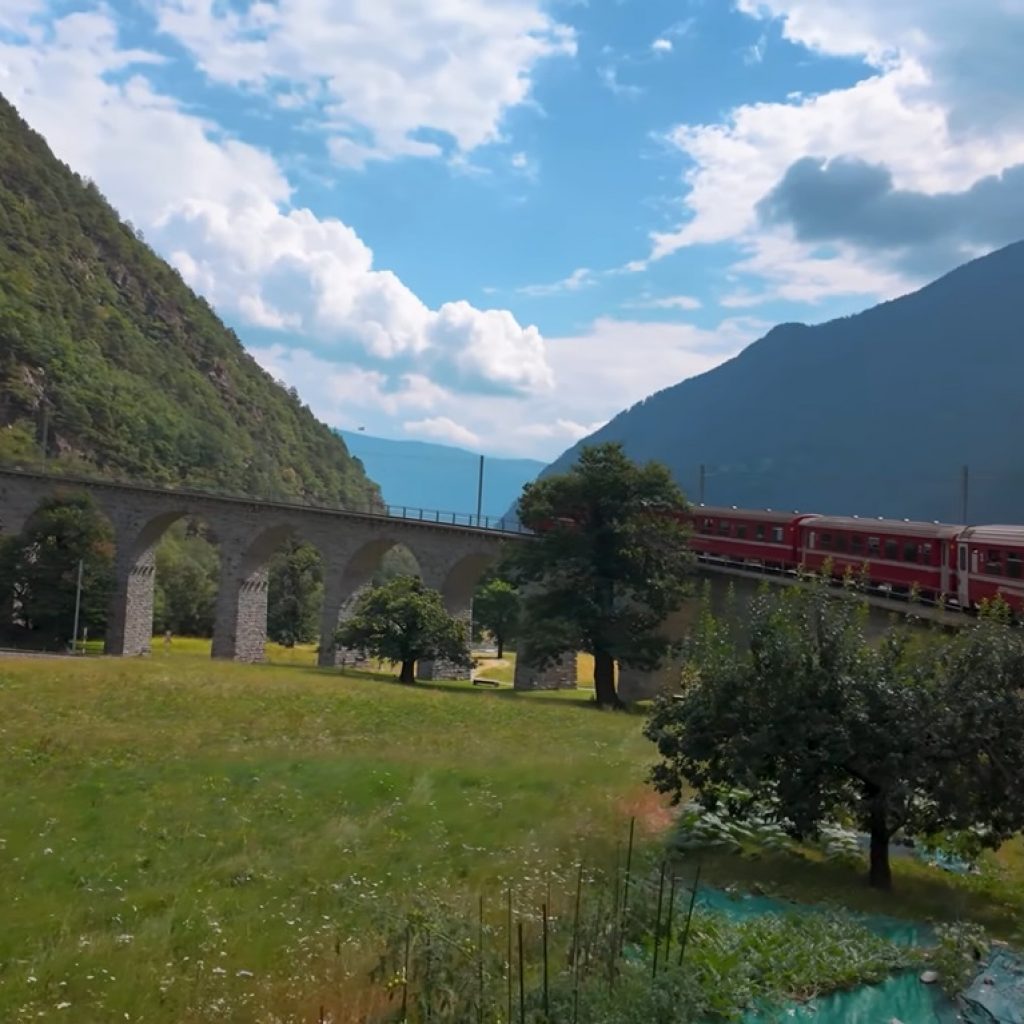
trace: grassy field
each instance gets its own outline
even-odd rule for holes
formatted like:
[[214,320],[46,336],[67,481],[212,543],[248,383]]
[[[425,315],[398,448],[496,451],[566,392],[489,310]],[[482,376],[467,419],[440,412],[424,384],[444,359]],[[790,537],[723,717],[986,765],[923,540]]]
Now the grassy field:
[[147,661],[7,659],[0,668],[0,1021],[32,1021],[64,1004],[72,1021],[314,1021],[314,1008],[339,1001],[364,966],[358,936],[411,892],[456,886],[469,894],[511,882],[523,893],[570,869],[579,849],[610,856],[610,838],[648,797],[642,783],[650,750],[640,735],[640,719],[600,713],[579,699],[476,690],[467,683],[409,687],[302,667],[214,665],[176,643]]
[[[389,676],[319,671],[306,664],[249,666],[209,663],[200,645],[177,641],[148,660],[7,659],[0,661],[0,1006],[0,1021],[149,1022],[315,1022],[322,1005],[338,1020],[356,1020],[367,1011],[367,939],[416,893],[439,892],[472,905],[481,891],[495,905],[510,884],[523,904],[538,905],[549,883],[557,893],[569,888],[577,859],[610,865],[631,816],[637,816],[641,847],[653,849],[671,816],[643,783],[654,750],[641,736],[642,717],[596,711],[587,692],[522,695],[457,683],[399,686]],[[811,862],[726,856],[704,858],[704,877],[920,917],[969,915],[1008,935],[1024,911],[1020,885],[1024,859],[1015,845],[983,879],[962,880],[922,866],[898,865],[896,898],[869,895],[854,871]]]

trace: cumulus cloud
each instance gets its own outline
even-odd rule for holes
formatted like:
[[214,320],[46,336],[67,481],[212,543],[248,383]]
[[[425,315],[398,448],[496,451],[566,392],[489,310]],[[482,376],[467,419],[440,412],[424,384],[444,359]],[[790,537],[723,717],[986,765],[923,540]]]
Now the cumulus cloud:
[[[738,0],[737,9],[760,20],[777,19],[786,38],[822,55],[862,58],[873,70],[854,86],[814,95],[796,95],[785,102],[745,104],[736,108],[720,123],[678,125],[668,137],[687,156],[685,220],[674,229],[652,235],[652,258],[660,259],[688,245],[737,242],[746,254],[736,273],[760,277],[732,297],[750,302],[783,294],[774,288],[777,275],[758,276],[763,269],[771,270],[771,256],[783,250],[791,277],[790,298],[795,290],[818,298],[833,294],[892,295],[891,291],[862,291],[872,284],[901,289],[919,282],[928,254],[897,255],[873,238],[835,235],[838,245],[824,250],[798,231],[792,219],[759,217],[760,203],[803,158],[814,157],[831,164],[840,159],[884,168],[894,192],[940,197],[979,189],[988,195],[994,186],[979,186],[983,179],[998,178],[1004,195],[1014,184],[1013,168],[1024,163],[1024,86],[1019,74],[1019,56],[1024,46],[1024,4],[1019,0],[993,0],[983,5],[965,5],[955,0],[910,0],[896,5],[880,0]],[[929,272],[947,268],[991,242],[990,231],[977,221],[963,215],[942,256],[946,266],[929,266]],[[984,197],[973,193],[970,201],[976,208]]]
[[98,9],[55,20],[38,40],[0,43],[0,86],[65,161],[97,182],[121,212],[143,228],[150,242],[176,264],[185,279],[220,309],[253,326],[291,332],[342,360],[360,356],[396,381],[408,375],[434,376],[462,389],[519,393],[550,388],[552,377],[541,336],[535,327],[522,327],[507,310],[479,310],[462,301],[430,309],[392,271],[375,267],[372,249],[345,223],[292,205],[290,184],[276,161],[265,151],[226,136],[216,125],[189,112],[171,98],[156,91],[143,72],[158,56],[120,48],[111,17]]
[[475,448],[480,446],[480,438],[472,431],[445,416],[440,416],[416,421],[410,421],[403,424],[404,431],[418,437],[428,437],[448,443]]
[[671,40],[663,37],[659,37],[652,42],[651,47],[652,51],[658,54],[667,53],[671,53],[673,49],[673,44]]
[[793,164],[778,184],[758,205],[759,214],[769,223],[791,225],[797,238],[807,242],[846,241],[867,247],[909,251],[909,260],[930,259],[936,245],[955,250],[964,239],[998,246],[1024,238],[1024,164],[980,180],[965,191],[932,194],[896,188],[891,172],[884,166],[841,157],[828,161],[807,157]]
[[544,59],[575,54],[573,30],[555,21],[536,0],[441,0],[412,4],[399,0],[342,0],[328,5],[319,0],[258,0],[224,6],[211,0],[156,0],[160,28],[188,49],[211,81],[284,95],[289,106],[307,108],[332,134],[330,151],[340,163],[359,167],[369,160],[409,156],[436,156],[443,150],[436,140],[421,137],[423,129],[441,133],[462,153],[498,139],[504,113],[529,99],[535,66]]
[[[551,458],[610,419],[614,414],[667,385],[710,369],[768,330],[769,324],[753,317],[734,317],[709,330],[690,324],[599,319],[581,334],[548,339],[548,353],[556,388],[523,397],[456,393],[450,389],[407,379],[394,391],[386,376],[333,362],[320,353],[277,347],[253,350],[256,357],[273,375],[296,387],[317,414],[331,425],[387,433],[394,417],[413,410],[421,415],[403,420],[405,432],[437,439],[443,429],[451,440],[493,453]],[[475,443],[458,437],[459,430],[474,435]]]

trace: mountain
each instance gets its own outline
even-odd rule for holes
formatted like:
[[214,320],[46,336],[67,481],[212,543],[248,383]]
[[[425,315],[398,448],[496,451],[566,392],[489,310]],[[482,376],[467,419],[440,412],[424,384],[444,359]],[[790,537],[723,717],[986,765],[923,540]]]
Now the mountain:
[[902,518],[961,521],[962,466],[968,466],[969,522],[1024,522],[1024,241],[968,263],[918,291],[855,315],[815,326],[781,324],[724,365],[663,390],[627,410],[561,456],[547,472],[558,471],[570,465],[581,445],[620,440],[631,457],[664,461],[693,500],[699,499],[699,466],[705,464],[705,503]]
[[[370,475],[380,484],[384,499],[390,504],[475,514],[479,479],[480,455],[457,447],[416,441],[389,440],[360,433],[341,431],[349,450],[362,461]],[[501,517],[518,498],[525,483],[536,478],[546,464],[537,460],[485,457],[484,464],[482,512],[486,515]]]
[[123,222],[92,183],[82,179],[54,157],[43,141],[0,96],[0,462],[41,464],[45,444],[46,463],[53,469],[273,498],[352,503],[380,500],[376,488],[336,434],[261,369],[209,306]]

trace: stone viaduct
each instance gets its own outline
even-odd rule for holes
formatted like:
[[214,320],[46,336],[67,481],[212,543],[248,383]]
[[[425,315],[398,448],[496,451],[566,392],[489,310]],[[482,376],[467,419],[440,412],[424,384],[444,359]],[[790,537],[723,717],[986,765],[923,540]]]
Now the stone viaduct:
[[[105,652],[111,655],[142,655],[151,650],[156,546],[171,524],[184,517],[197,517],[207,524],[219,545],[220,574],[212,649],[213,657],[250,662],[263,660],[266,635],[268,560],[286,539],[296,538],[316,546],[323,560],[324,587],[319,664],[335,665],[337,654],[329,639],[359,590],[368,582],[384,554],[395,545],[405,545],[417,560],[423,582],[439,591],[450,614],[469,621],[474,588],[484,570],[497,558],[503,544],[524,536],[471,524],[474,517],[459,517],[464,523],[445,522],[441,513],[419,513],[419,517],[358,512],[82,479],[61,478],[19,470],[0,470],[0,531],[17,534],[45,498],[86,492],[111,522],[115,539],[116,587],[109,618]],[[420,678],[452,678],[451,668],[424,662],[419,665]],[[534,673],[523,685],[550,686],[543,673]]]

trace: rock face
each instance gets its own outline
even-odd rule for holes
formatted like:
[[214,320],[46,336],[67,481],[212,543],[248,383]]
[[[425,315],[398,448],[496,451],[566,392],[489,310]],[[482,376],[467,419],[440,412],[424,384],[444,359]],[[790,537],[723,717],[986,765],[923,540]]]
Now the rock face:
[[968,519],[973,522],[1019,521],[1024,501],[1024,469],[1018,453],[1024,420],[1020,381],[1024,380],[1024,243],[1018,243],[963,266],[921,290],[853,316],[818,325],[781,324],[729,362],[644,399],[560,457],[546,473],[567,468],[582,444],[620,440],[633,458],[666,462],[690,497],[696,501],[701,464],[706,469],[706,503],[958,522],[961,516],[961,466],[970,469]]

